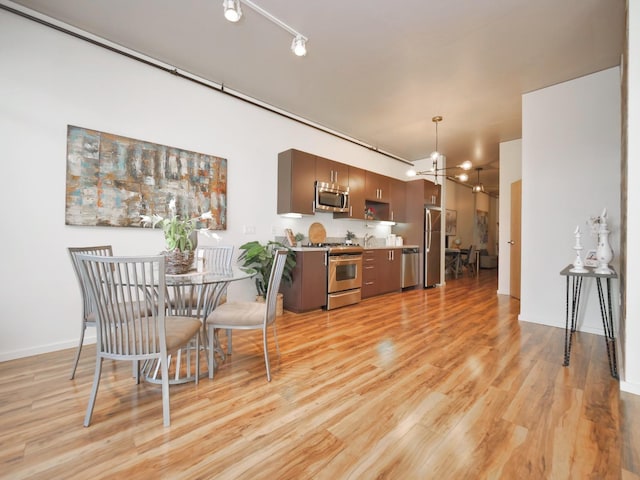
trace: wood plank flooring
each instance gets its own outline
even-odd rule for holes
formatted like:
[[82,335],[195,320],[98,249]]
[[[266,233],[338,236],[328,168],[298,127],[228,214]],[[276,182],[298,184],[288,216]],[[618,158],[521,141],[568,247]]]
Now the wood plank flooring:
[[298,315],[286,312],[278,321],[281,356],[277,358],[271,336],[272,383],[266,381],[260,332],[234,333],[234,353],[217,371],[214,379],[171,387],[171,426],[163,429],[160,386],[133,382],[129,363],[106,362],[91,427],[82,426],[93,375],[95,349],[89,345],[83,352],[75,381],[68,379],[74,351],[68,350],[0,363],[0,478],[5,479],[286,479],[640,479],[639,397],[619,394],[619,385],[609,374],[604,338],[578,332],[569,367],[563,369],[563,330],[517,321],[519,302],[497,294],[496,270],[483,270],[478,278],[463,276],[441,288],[412,291],[369,299],[356,306]]

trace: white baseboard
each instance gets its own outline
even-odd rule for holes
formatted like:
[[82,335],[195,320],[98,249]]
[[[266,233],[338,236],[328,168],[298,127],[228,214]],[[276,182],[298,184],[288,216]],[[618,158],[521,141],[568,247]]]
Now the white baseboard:
[[[43,345],[20,350],[15,350],[7,352],[0,352],[0,362],[18,359],[40,354],[52,352],[72,348],[76,348],[78,344],[77,341],[69,341]],[[84,339],[83,345],[94,344],[96,343],[96,336],[90,336],[86,335]],[[70,358],[70,364],[73,360],[72,356]]]
[[[565,329],[565,323],[560,324],[546,321],[542,319],[523,318],[520,314],[517,320],[521,321],[538,324]],[[589,333],[601,336],[604,336],[604,330],[601,328],[594,328],[582,326],[578,325],[578,331]]]
[[621,391],[629,393],[640,396],[640,384],[636,384],[624,381],[620,381],[620,389]]

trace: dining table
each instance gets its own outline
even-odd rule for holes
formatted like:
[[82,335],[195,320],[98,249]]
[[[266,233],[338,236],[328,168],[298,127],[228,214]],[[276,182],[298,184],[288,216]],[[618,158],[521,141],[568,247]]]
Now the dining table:
[[[171,316],[187,316],[197,318],[202,322],[202,333],[201,337],[205,343],[207,336],[204,331],[207,316],[220,304],[230,283],[251,278],[257,274],[255,269],[237,266],[232,266],[227,269],[219,271],[200,271],[194,270],[179,274],[165,274],[166,284],[166,323],[171,322]],[[224,357],[224,352],[220,351],[216,346],[203,344],[200,349],[196,350],[195,341],[189,345],[170,356],[169,363],[170,384],[179,384],[194,381],[196,377],[195,362],[207,365],[207,348],[216,348],[216,352]],[[155,359],[144,363],[142,367],[142,374],[146,381],[153,383],[161,383],[159,362]],[[208,372],[200,370],[200,377],[204,377]],[[201,362],[202,352],[204,356]]]
[[445,248],[445,272],[452,271],[454,275],[454,278],[458,279],[458,275],[461,269],[461,250],[456,248]]

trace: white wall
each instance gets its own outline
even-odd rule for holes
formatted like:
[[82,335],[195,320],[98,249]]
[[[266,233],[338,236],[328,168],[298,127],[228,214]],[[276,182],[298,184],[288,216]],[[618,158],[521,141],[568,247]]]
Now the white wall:
[[638,133],[640,129],[640,2],[628,1],[628,24],[627,81],[628,86],[627,107],[627,200],[626,225],[627,229],[626,272],[626,312],[625,329],[623,333],[624,349],[624,369],[620,389],[640,395],[640,316],[640,250],[638,246],[640,242],[640,190],[637,186],[640,181],[640,137]]
[[[573,230],[579,225],[583,233],[582,242],[586,249],[596,247],[596,239],[587,232],[587,219],[607,208],[611,243],[614,252],[619,253],[620,213],[620,152],[621,124],[620,71],[618,67],[523,95],[522,177],[522,270],[520,319],[565,328],[565,278],[558,273],[575,259]],[[594,281],[584,283],[582,300],[584,307],[578,320],[580,330],[602,334],[603,330],[598,305]],[[617,254],[612,265],[619,269]]]
[[498,294],[510,295],[510,247],[507,242],[511,240],[511,184],[516,181],[522,179],[522,139],[500,143],[500,186],[499,209],[499,247],[498,270]]
[[[0,10],[0,136],[3,185],[0,192],[3,214],[0,236],[3,254],[2,271],[0,339],[0,361],[75,346],[79,332],[81,309],[80,296],[66,247],[112,243],[116,254],[155,254],[165,247],[161,231],[146,229],[65,226],[66,131],[69,124],[228,158],[228,230],[220,232],[222,244],[240,245],[248,240],[266,240],[283,234],[283,228],[290,226],[296,231],[303,230],[313,217],[296,222],[276,216],[277,153],[292,147],[402,179],[408,166],[346,141],[163,72],[7,12]],[[326,225],[329,235],[344,235],[347,229],[364,230],[364,222],[332,221],[331,216],[316,216]],[[229,298],[250,299],[255,292],[251,280],[230,287]],[[243,235],[244,225],[255,226],[256,235]]]

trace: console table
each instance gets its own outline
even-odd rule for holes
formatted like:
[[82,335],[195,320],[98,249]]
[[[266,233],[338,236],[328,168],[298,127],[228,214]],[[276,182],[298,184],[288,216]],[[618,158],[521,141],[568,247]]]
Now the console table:
[[[580,273],[571,271],[574,265],[568,265],[559,274],[566,277],[566,308],[565,331],[564,360],[563,366],[569,366],[573,333],[575,332],[582,287],[583,278],[595,278],[597,289],[600,309],[604,330],[608,358],[611,376],[617,379],[619,378],[617,369],[615,335],[613,325],[613,315],[611,295],[611,279],[617,278],[616,271],[609,267],[613,273],[603,274],[595,274],[593,268],[585,267],[588,272]],[[602,279],[607,280],[603,289]]]

